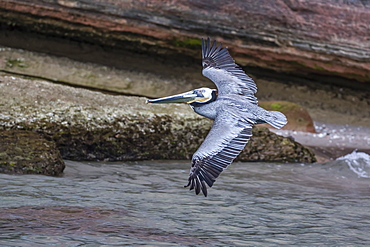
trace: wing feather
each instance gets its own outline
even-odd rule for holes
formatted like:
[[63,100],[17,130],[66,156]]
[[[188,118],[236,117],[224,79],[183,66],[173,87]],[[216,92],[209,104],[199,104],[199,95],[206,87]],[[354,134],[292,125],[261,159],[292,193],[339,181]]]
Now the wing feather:
[[230,116],[230,112],[223,111],[222,116],[217,116],[211,130],[202,144],[193,156],[192,165],[189,176],[188,183],[185,187],[190,186],[190,190],[195,189],[195,193],[199,195],[200,191],[207,197],[207,186],[212,187],[216,179],[221,173],[221,172],[228,167],[244,148],[249,139],[252,134],[252,124],[248,122],[235,118],[235,116]]
[[222,49],[222,44],[217,44],[215,40],[211,45],[210,37],[206,40],[202,39],[202,55],[203,75],[213,81],[217,85],[219,95],[234,94],[244,95],[251,102],[257,104],[257,99],[254,95],[257,91],[257,87],[255,83],[235,62],[228,52],[227,47]]

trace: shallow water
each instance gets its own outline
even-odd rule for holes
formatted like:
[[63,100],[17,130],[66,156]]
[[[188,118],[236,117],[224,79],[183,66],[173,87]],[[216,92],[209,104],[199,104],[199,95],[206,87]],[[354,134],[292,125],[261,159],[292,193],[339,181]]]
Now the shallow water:
[[360,175],[369,171],[366,163],[362,164],[361,173],[354,173],[346,159],[322,164],[235,163],[220,176],[207,197],[197,196],[183,187],[186,183],[189,166],[189,161],[155,161],[120,163],[85,163],[66,161],[67,168],[63,177],[53,177],[32,175],[20,176],[0,174],[0,207],[0,246],[39,246],[43,245],[58,246],[172,246],[176,245],[187,246],[270,246],[286,244],[300,246],[350,246],[370,244],[370,179]]

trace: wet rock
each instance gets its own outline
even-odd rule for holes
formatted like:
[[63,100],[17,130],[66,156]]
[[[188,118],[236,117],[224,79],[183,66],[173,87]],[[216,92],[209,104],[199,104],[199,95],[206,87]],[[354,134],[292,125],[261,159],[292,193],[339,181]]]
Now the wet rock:
[[[42,34],[48,37],[59,37],[117,47],[123,47],[128,50],[153,54],[185,54],[199,58],[200,37],[209,36],[217,37],[230,47],[238,63],[308,76],[312,74],[331,75],[357,80],[368,84],[370,76],[369,57],[369,38],[370,6],[367,1],[311,1],[307,0],[297,1],[277,1],[273,3],[267,0],[255,1],[245,1],[239,0],[221,4],[217,1],[183,1],[179,0],[170,2],[153,0],[147,1],[109,1],[105,0],[79,1],[8,0],[0,2],[1,23],[3,28],[9,31],[16,30]],[[1,40],[7,39],[6,34]]]
[[8,130],[6,131],[0,131],[0,172],[4,173],[21,174],[32,174],[55,175],[53,176],[59,175],[63,172],[65,165],[59,152],[54,142],[45,139],[37,133],[31,131],[17,130]]
[[[211,121],[194,113],[187,105],[174,104],[170,105],[147,105],[143,97],[112,95],[40,81],[33,81],[12,77],[2,77],[0,85],[0,127],[4,129],[15,129],[32,130],[55,142],[63,157],[67,159],[80,160],[129,160],[152,159],[190,159],[204,139],[212,125]],[[288,161],[315,162],[314,155],[301,145],[288,138],[280,137],[270,132],[265,127],[261,130],[257,128],[245,154],[241,156],[243,160]]]
[[[284,101],[259,101],[259,105],[267,110],[272,111],[278,111],[284,113],[288,120],[288,123],[281,129],[286,130],[291,130],[298,131],[316,133],[313,121],[309,113],[301,106],[295,103]],[[269,127],[267,124],[264,126]]]
[[291,138],[282,136],[275,134],[265,127],[257,127],[253,129],[253,137],[238,158],[239,159],[245,161],[253,161],[266,160],[270,161],[293,162],[316,162],[315,154],[311,150],[296,142]]

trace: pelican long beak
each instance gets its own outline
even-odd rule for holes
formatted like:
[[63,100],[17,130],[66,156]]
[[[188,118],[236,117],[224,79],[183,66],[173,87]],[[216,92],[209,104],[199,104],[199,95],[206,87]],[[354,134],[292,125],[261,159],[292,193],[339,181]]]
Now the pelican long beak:
[[198,99],[198,95],[193,92],[195,91],[190,91],[188,92],[171,96],[164,97],[156,99],[147,100],[146,104],[147,103],[156,103],[160,104],[169,103],[185,103],[183,102],[189,103],[196,100],[197,97]]

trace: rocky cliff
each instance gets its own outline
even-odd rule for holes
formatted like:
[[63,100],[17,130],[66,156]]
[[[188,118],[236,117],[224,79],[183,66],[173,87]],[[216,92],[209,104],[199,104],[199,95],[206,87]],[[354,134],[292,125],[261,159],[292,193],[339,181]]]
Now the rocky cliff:
[[[240,65],[269,69],[304,76],[330,75],[339,78],[336,82],[341,78],[350,79],[367,84],[370,80],[370,3],[366,1],[303,0],[299,1],[284,0],[274,1],[263,0],[259,1],[244,1],[240,0],[225,2],[200,0],[194,1],[165,1],[147,0],[143,1],[77,0],[36,0],[32,1],[20,0],[0,0],[0,21],[3,31],[11,32],[15,31],[41,34],[50,37],[60,37],[68,39],[100,44],[153,55],[168,55],[185,54],[190,57],[199,57],[200,38],[210,36],[228,45],[236,60]],[[12,44],[12,40],[6,35],[2,35],[2,45]]]

